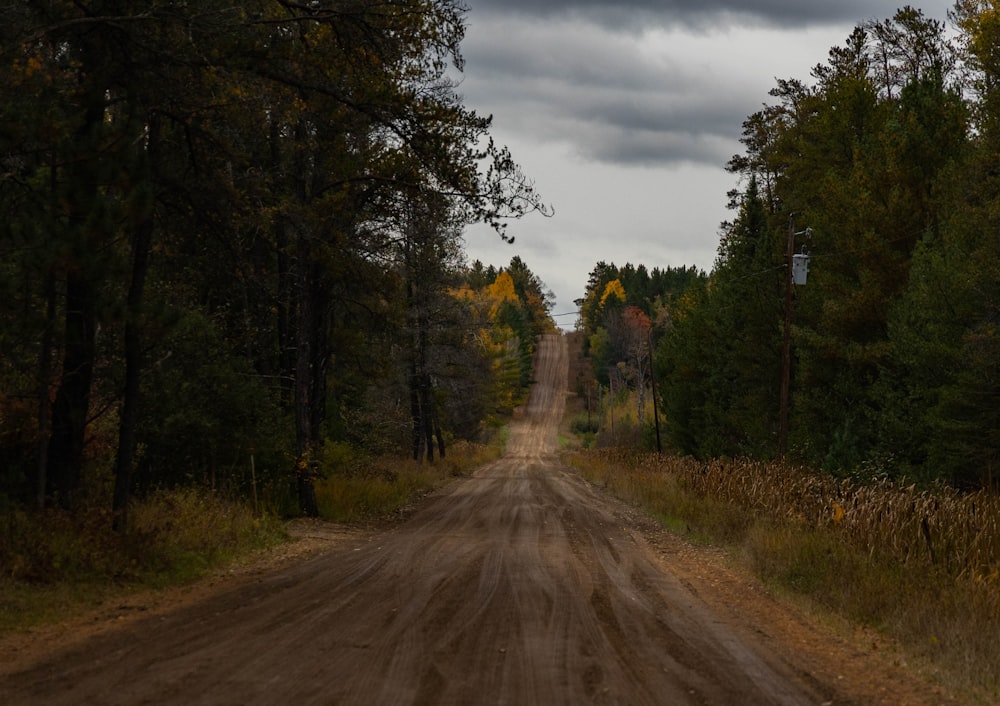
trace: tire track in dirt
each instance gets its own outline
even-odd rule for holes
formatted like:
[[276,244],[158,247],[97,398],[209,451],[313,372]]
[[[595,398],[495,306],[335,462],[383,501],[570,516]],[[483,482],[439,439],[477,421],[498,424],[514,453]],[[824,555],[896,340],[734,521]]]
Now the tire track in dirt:
[[508,454],[428,500],[408,521],[390,530],[354,538],[317,557],[169,613],[134,622],[57,653],[0,682],[0,703],[35,704],[635,704],[817,704],[834,699],[834,692],[712,613],[629,529],[618,505],[608,500],[559,463],[554,453],[566,388],[567,352],[564,338],[555,336],[541,340],[535,374],[537,381],[523,415],[511,431]]

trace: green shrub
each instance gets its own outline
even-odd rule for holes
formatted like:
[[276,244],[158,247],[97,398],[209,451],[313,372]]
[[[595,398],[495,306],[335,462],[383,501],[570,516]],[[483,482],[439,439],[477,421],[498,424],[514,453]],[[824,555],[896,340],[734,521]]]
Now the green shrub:
[[575,416],[571,421],[570,426],[570,431],[577,435],[596,434],[600,427],[599,419],[595,416],[589,416],[585,414]]

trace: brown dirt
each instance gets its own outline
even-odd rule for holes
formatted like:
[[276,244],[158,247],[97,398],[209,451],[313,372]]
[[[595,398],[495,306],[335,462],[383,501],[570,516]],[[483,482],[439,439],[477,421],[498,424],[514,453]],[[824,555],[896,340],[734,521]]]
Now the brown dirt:
[[556,459],[556,436],[567,393],[566,338],[552,336],[541,343],[535,387],[524,414],[513,429],[507,455],[426,499],[405,522],[381,529],[344,529],[318,522],[297,522],[291,528],[299,541],[187,588],[135,597],[121,605],[0,641],[0,703],[21,704],[580,704],[951,704],[948,697],[902,663],[897,653],[860,635],[832,631],[804,611],[781,604],[714,550],[690,545],[586,484]]

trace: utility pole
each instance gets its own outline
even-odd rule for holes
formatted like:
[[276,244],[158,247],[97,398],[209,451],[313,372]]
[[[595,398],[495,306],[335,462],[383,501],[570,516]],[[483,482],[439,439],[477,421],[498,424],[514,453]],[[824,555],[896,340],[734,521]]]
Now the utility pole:
[[810,235],[812,231],[810,227],[800,232],[795,232],[795,213],[790,213],[789,218],[785,275],[783,344],[782,349],[782,374],[780,396],[779,427],[779,434],[778,445],[779,459],[783,460],[787,451],[789,427],[789,405],[791,378],[791,330],[793,314],[793,272],[794,242],[797,235]]
[[650,361],[650,377],[653,402],[654,421],[656,436],[656,445],[658,454],[662,454],[662,448],[656,389],[655,378],[655,372],[653,364],[653,349],[651,337],[651,333],[647,330],[647,341],[649,349]]
[[612,442],[612,446],[616,446],[615,431],[614,409],[615,405],[614,380],[615,369],[609,366],[609,389],[610,415]]

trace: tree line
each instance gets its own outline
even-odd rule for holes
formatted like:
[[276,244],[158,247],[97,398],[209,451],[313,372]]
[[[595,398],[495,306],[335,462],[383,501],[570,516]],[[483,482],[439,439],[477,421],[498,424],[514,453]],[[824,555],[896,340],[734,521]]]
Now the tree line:
[[[1000,12],[993,3],[959,0],[949,14],[956,33],[908,6],[887,20],[863,22],[811,72],[812,81],[777,80],[770,102],[743,122],[743,150],[727,164],[740,183],[728,196],[736,217],[722,225],[716,260],[709,277],[694,277],[682,295],[670,297],[654,328],[656,378],[668,441],[678,452],[703,457],[789,458],[840,474],[949,482],[963,487],[993,485],[1000,455],[1000,251],[996,217],[1000,196]],[[583,301],[582,324],[593,347],[608,318],[598,310],[607,288],[602,265],[597,266]],[[782,447],[781,398],[785,320],[790,320],[787,452]],[[791,253],[809,255],[806,284],[787,284]],[[633,296],[621,277],[624,300]]]
[[[485,221],[505,240],[508,220],[547,209],[508,151],[490,139],[490,120],[465,107],[455,89],[466,10],[458,0],[334,0],[221,2],[37,1],[4,4],[0,11],[0,372],[0,502],[77,507],[86,496],[112,497],[115,525],[124,530],[131,494],[174,483],[235,484],[233,469],[253,453],[275,487],[286,485],[288,469],[302,467],[326,439],[345,439],[373,452],[390,451],[428,460],[445,453],[447,439],[471,437],[522,392],[532,337],[547,326],[551,296],[520,259],[502,270],[465,265],[461,237],[465,224]],[[514,294],[492,312],[483,293],[506,275]]]
[[636,391],[636,415],[641,424],[645,419],[647,387],[652,387],[652,344],[654,332],[658,339],[669,325],[669,313],[673,300],[681,296],[697,281],[706,278],[705,273],[694,267],[685,266],[647,269],[646,265],[626,263],[623,267],[602,261],[597,263],[589,275],[585,296],[575,302],[580,312],[578,327],[585,332],[583,351],[588,356],[595,381],[611,393],[628,389]]

